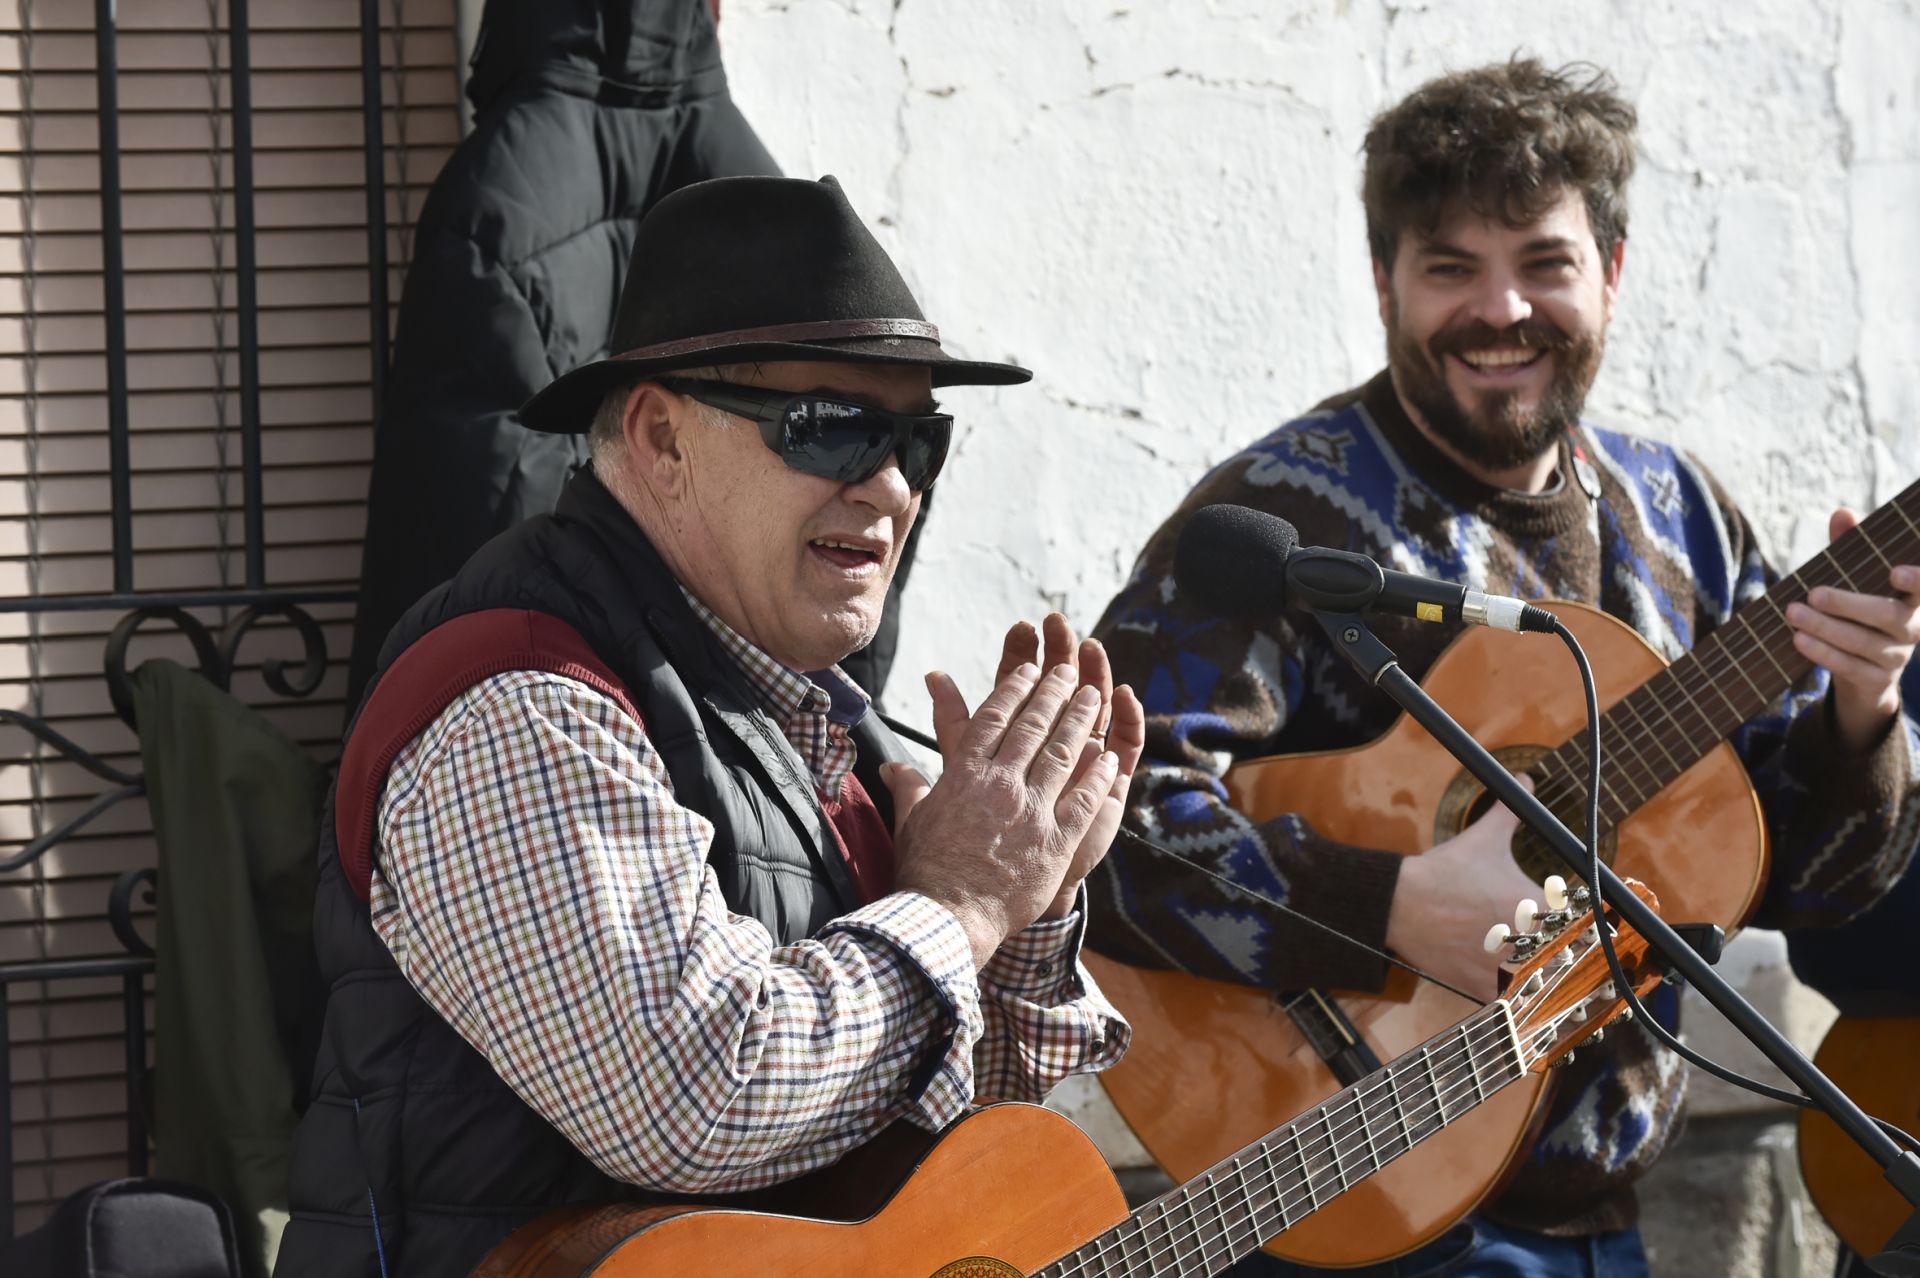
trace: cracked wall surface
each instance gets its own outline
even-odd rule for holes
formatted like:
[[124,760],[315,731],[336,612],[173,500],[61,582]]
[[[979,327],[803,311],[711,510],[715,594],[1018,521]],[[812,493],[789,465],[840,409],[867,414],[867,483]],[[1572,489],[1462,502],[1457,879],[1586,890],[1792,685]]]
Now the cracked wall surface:
[[973,0],[727,0],[722,32],[736,97],[790,174],[836,173],[899,262],[953,350],[1032,366],[1032,386],[948,394],[964,425],[909,593],[893,710],[924,719],[925,699],[912,673],[939,666],[983,687],[1002,626],[1061,598],[1078,624],[1093,622],[1149,531],[1212,463],[1291,414],[1375,371],[1382,355],[1357,194],[1359,144],[1370,115],[1435,73],[1527,51],[1553,62],[1586,59],[1611,68],[1642,113],[1642,165],[1635,179],[1623,305],[1589,415],[1604,423],[1672,438],[1701,453],[1756,521],[1778,564],[1797,564],[1823,545],[1830,507],[1884,501],[1920,470],[1920,0],[1755,0],[1735,6],[1552,0],[1520,6],[1408,0]]

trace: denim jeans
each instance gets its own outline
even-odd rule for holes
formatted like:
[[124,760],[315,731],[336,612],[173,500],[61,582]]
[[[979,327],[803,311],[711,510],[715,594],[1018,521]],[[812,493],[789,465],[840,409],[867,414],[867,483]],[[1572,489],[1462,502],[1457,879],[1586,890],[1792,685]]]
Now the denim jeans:
[[1356,1268],[1331,1270],[1303,1267],[1258,1252],[1226,1272],[1226,1278],[1463,1278],[1650,1278],[1638,1228],[1580,1238],[1555,1238],[1503,1226],[1476,1216],[1425,1247],[1393,1261]]

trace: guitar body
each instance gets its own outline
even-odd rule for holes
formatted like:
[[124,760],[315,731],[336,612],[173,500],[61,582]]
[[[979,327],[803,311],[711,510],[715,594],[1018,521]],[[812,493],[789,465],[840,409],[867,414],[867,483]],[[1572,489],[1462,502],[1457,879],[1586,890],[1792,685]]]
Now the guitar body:
[[1068,1119],[1037,1106],[1002,1103],[973,1112],[943,1133],[877,1211],[862,1220],[846,1222],[699,1206],[586,1206],[546,1215],[511,1235],[475,1270],[475,1278],[651,1278],[777,1274],[785,1278],[843,1278],[855,1274],[907,1278],[1009,1278],[1039,1269],[1126,1218],[1127,1208],[1121,1190],[1097,1149]]
[[[1127,1057],[1100,1078],[1114,1104],[1158,1163],[1177,1181],[1186,1180],[1257,1136],[1339,1090],[1340,1084],[1276,1000],[1263,990],[1202,980],[1182,973],[1132,968],[1089,954],[1086,960],[1104,991],[1133,1024],[1136,1036]],[[1480,811],[1484,791],[1429,735],[1404,714],[1382,738],[1358,748],[1245,761],[1227,772],[1232,805],[1258,820],[1293,811],[1332,840],[1414,856],[1458,832]],[[1267,1251],[1303,1264],[1341,1268],[1391,1259],[1434,1239],[1492,1195],[1529,1144],[1546,1087],[1538,1075],[1516,1085],[1269,1244]],[[1748,915],[1766,879],[1767,841],[1759,803],[1736,751],[1722,743],[1643,805],[1607,840],[1615,870],[1652,886],[1671,921],[1717,923],[1730,932]],[[1517,772],[1585,727],[1584,697],[1571,656],[1559,642],[1476,629],[1465,633],[1438,658],[1422,685],[1464,728]],[[1474,1005],[1396,969],[1382,993],[1337,995],[1334,1000],[1383,1061],[1401,1055],[1460,1020]],[[1547,601],[1589,654],[1602,711],[1664,668],[1664,660],[1632,628],[1585,604]],[[1603,755],[1603,781],[1615,785],[1631,760]],[[1538,875],[1564,870],[1536,856],[1521,863]],[[1563,811],[1560,817],[1578,832],[1582,823]]]
[[[1840,1238],[1858,1254],[1870,1258],[1880,1252],[1913,1209],[1887,1182],[1881,1169],[1824,1114],[1803,1110],[1799,1120],[1799,1153],[1801,1169],[1810,1197]],[[1913,1064],[1920,1056],[1920,1016],[1865,1017],[1846,1015],[1833,1024],[1814,1058],[1815,1065],[1867,1113],[1912,1132],[1920,1123],[1920,1076]]]

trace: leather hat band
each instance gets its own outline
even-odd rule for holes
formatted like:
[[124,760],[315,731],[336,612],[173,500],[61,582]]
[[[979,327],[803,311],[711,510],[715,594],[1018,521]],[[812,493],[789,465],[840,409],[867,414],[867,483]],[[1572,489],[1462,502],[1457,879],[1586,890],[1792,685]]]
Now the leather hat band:
[[939,331],[935,325],[921,320],[897,319],[871,319],[867,320],[817,321],[735,330],[655,344],[626,351],[611,357],[617,360],[649,360],[687,355],[720,348],[771,342],[807,342],[876,337],[913,338],[939,342]]

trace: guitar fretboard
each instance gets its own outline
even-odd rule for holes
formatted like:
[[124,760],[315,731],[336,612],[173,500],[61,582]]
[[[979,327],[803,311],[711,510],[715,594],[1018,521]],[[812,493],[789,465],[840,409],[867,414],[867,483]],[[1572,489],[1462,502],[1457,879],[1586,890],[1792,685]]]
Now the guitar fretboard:
[[1458,1119],[1525,1073],[1505,1002],[1495,1002],[1421,1047],[1370,1075],[1189,1182],[1150,1203],[1081,1248],[1037,1272],[1036,1278],[1073,1278],[1090,1275],[1213,1275]]
[[[1920,562],[1920,486],[1918,482],[1864,519],[1860,525],[1741,609],[1691,650],[1608,709],[1601,717],[1601,750],[1609,770],[1602,775],[1600,805],[1603,824],[1610,829],[1643,806],[1683,772],[1808,673],[1812,663],[1795,648],[1785,609],[1821,585],[1878,594],[1890,592],[1889,573],[1896,564]],[[1584,730],[1535,764],[1543,801],[1564,811],[1585,796],[1588,756]]]

